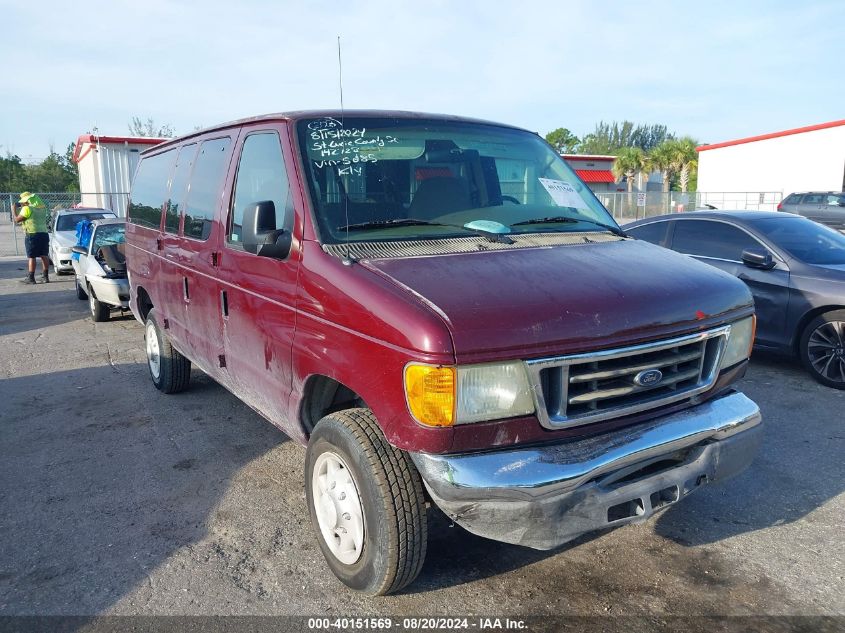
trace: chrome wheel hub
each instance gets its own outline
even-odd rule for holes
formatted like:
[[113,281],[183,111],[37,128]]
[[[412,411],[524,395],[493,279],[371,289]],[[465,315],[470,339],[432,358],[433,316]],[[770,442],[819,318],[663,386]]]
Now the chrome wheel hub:
[[146,324],[145,340],[146,338],[146,352],[151,373],[157,381],[160,375],[161,368],[160,349],[155,328],[152,322]]
[[825,378],[832,381],[845,383],[845,322],[839,321],[833,321],[821,325],[813,331],[808,340],[808,356],[811,364],[818,373]]
[[364,539],[364,524],[363,509],[355,482],[349,469],[342,458],[337,453],[327,452],[317,456],[312,475],[312,497],[321,534],[330,551],[342,563],[348,565],[355,563],[362,554]]

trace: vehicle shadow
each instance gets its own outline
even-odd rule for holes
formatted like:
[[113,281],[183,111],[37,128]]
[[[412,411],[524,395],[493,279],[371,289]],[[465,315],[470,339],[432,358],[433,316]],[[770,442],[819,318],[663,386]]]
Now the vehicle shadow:
[[[88,303],[78,300],[72,285],[57,291],[53,282],[49,284],[38,284],[34,287],[30,286],[21,286],[26,291],[9,294],[0,294],[0,335],[18,334],[32,330],[53,326],[85,318],[88,314]],[[46,302],[44,294],[50,294],[49,298]]]
[[731,480],[703,488],[676,506],[670,506],[656,521],[656,533],[683,545],[697,545],[715,542],[736,535],[800,520],[845,490],[845,471],[842,467],[842,457],[845,452],[845,427],[842,423],[842,412],[845,407],[845,392],[826,387],[815,382],[795,359],[755,351],[747,375],[737,386],[760,406],[764,422],[764,440],[759,454],[747,470]]
[[414,594],[440,590],[446,587],[454,587],[507,573],[533,564],[586,544],[607,534],[607,530],[587,534],[556,549],[543,551],[521,546],[497,542],[472,534],[451,521],[443,512],[433,506],[428,509],[428,555],[418,579],[398,594]]
[[170,559],[177,550],[194,545],[208,534],[216,509],[235,475],[246,465],[286,441],[287,437],[202,374],[196,375],[197,388],[174,397],[164,397],[151,386],[144,363],[125,363],[0,380],[0,444],[2,451],[0,467],[0,563],[0,610],[4,615],[101,614],[148,579],[153,570]]
[[[27,262],[25,254],[18,257],[12,258],[5,258],[0,261],[0,280],[23,279],[26,274],[26,268]],[[38,274],[40,274],[40,261],[37,265]]]

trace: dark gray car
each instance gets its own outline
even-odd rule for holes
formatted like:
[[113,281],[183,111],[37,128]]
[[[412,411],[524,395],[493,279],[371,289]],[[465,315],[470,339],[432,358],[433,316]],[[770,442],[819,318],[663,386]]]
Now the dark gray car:
[[778,211],[794,213],[839,230],[845,230],[845,192],[805,192],[789,194],[777,207]]
[[797,215],[775,212],[737,211],[716,211],[675,214],[645,219],[626,225],[623,229],[632,236],[689,255],[735,276],[747,283],[754,297],[757,319],[755,347],[798,355],[809,372],[822,384],[845,390],[845,235]]

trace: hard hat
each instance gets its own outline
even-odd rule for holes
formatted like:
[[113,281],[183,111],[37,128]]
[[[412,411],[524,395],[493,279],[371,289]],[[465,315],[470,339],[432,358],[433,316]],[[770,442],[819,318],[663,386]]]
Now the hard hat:
[[24,204],[28,202],[33,196],[33,195],[35,195],[30,192],[23,192],[20,196],[19,203]]

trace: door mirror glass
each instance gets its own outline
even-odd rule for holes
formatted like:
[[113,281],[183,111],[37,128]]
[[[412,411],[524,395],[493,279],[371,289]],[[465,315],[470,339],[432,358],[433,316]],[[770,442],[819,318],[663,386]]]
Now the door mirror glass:
[[742,260],[745,265],[753,268],[766,269],[770,269],[774,267],[775,263],[771,254],[763,249],[747,249],[742,252]]
[[284,259],[290,250],[291,240],[291,233],[283,229],[276,229],[276,211],[274,201],[265,200],[248,205],[243,211],[242,240],[245,251],[261,256]]

